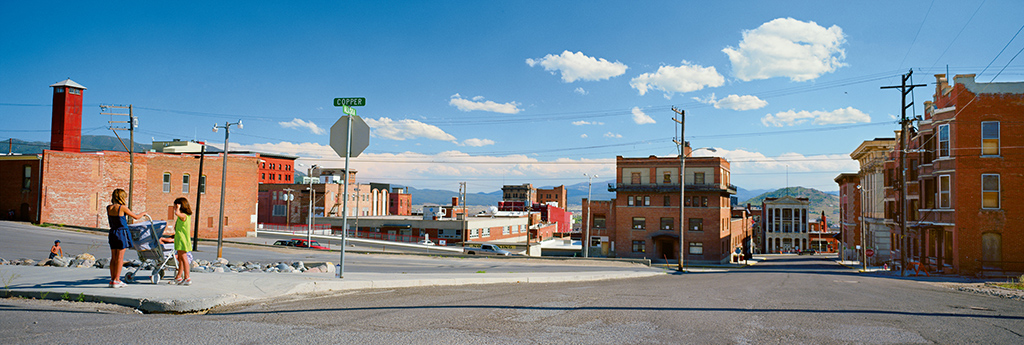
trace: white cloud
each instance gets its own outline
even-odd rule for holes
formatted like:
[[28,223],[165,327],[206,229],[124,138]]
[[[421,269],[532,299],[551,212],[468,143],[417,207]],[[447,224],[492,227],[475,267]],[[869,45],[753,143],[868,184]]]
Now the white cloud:
[[734,75],[741,80],[746,81],[779,77],[787,77],[794,81],[802,81],[811,80],[845,65],[842,61],[845,57],[845,51],[839,47],[845,43],[845,37],[841,28],[835,25],[825,28],[812,21],[805,22],[790,18],[779,18],[766,23],[755,29],[744,31],[738,48],[728,47],[722,50],[730,59]]
[[574,92],[579,94],[582,95],[586,95],[590,93],[581,87],[579,87],[575,89]]
[[367,125],[373,129],[371,134],[375,137],[394,140],[401,140],[421,138],[444,141],[449,141],[453,142],[457,139],[436,126],[423,123],[419,121],[409,119],[395,120],[385,117],[377,119],[367,118],[363,118]]
[[572,124],[577,126],[588,125],[604,125],[604,123],[595,121],[591,122],[592,121],[579,120],[581,121],[576,121],[572,122]]
[[691,64],[684,60],[681,66],[662,66],[654,73],[645,73],[630,80],[630,86],[638,90],[640,95],[644,95],[650,90],[660,90],[664,92],[667,99],[677,92],[682,93],[700,90],[706,87],[717,87],[724,84],[724,77],[718,73],[714,66],[706,67]]
[[494,141],[489,139],[484,139],[473,138],[462,141],[464,142],[458,145],[462,146],[481,147],[483,146],[494,145],[495,143]]
[[304,128],[309,130],[312,134],[321,135],[326,133],[326,130],[321,128],[313,122],[308,122],[298,118],[294,118],[292,121],[286,122],[278,122],[279,125],[284,128],[293,128],[300,129]]
[[542,58],[536,60],[531,58],[526,59],[526,63],[532,67],[540,65],[553,74],[557,71],[561,71],[561,78],[563,82],[570,83],[578,80],[595,81],[606,79],[624,74],[629,67],[620,62],[610,62],[603,58],[596,58],[587,56],[580,52],[573,53],[567,50],[560,55],[553,55],[549,54]]
[[720,100],[716,100],[716,96],[713,92],[711,95],[705,98],[693,97],[693,99],[699,102],[712,105],[719,110],[723,108],[740,111],[758,109],[767,106],[768,102],[762,100],[756,96],[748,95],[741,96],[732,94]]
[[603,136],[607,138],[622,138],[622,136],[623,135],[610,132],[608,132],[603,135]]
[[476,110],[501,113],[510,114],[515,114],[521,111],[518,107],[520,104],[516,102],[498,103],[491,101],[483,101],[484,97],[480,96],[473,97],[472,100],[463,98],[460,94],[457,93],[452,95],[449,104],[456,107],[460,110],[468,112]]
[[632,111],[632,117],[633,121],[637,124],[653,124],[657,122],[652,118],[646,114],[638,107],[633,107],[631,113]]
[[581,133],[580,138],[586,138],[589,136],[586,134],[582,134]]
[[764,126],[773,127],[778,127],[800,125],[811,119],[813,124],[820,125],[860,123],[868,123],[871,121],[870,116],[863,112],[852,107],[838,109],[831,111],[798,111],[791,110],[777,113],[773,115],[769,114],[765,115],[761,121]]

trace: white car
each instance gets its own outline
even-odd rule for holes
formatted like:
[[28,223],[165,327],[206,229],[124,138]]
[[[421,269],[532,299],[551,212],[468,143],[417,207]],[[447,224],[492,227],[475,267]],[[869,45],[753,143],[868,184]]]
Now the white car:
[[420,241],[419,240],[418,244],[423,245],[428,245],[432,246],[436,244],[428,239],[425,239]]

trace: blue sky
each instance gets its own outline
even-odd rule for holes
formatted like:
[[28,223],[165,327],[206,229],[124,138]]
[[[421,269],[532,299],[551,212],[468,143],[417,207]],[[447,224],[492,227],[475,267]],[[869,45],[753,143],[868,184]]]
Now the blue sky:
[[525,1],[367,2],[345,1],[286,3],[244,2],[79,2],[57,5],[3,1],[0,10],[0,137],[46,141],[49,137],[51,91],[47,85],[69,78],[85,86],[84,135],[112,135],[98,104],[133,104],[140,122],[137,141],[192,139],[223,145],[223,134],[210,131],[213,124],[242,119],[245,128],[231,131],[232,148],[302,156],[298,163],[340,167],[344,162],[329,148],[329,129],[343,113],[331,103],[335,97],[366,97],[367,103],[356,111],[371,127],[370,147],[351,163],[361,181],[455,190],[465,180],[472,192],[491,192],[504,184],[567,185],[586,181],[583,173],[598,174],[603,181],[614,176],[614,158],[676,155],[672,106],[687,110],[687,138],[693,147],[709,147],[732,162],[733,183],[747,189],[778,188],[788,184],[835,191],[835,175],[858,170],[848,154],[863,140],[894,135],[900,92],[878,88],[899,83],[899,75],[914,68],[914,82],[930,84],[914,92],[917,114],[934,91],[934,73],[978,74],[978,82],[1024,80],[1024,58],[1013,59],[1024,46],[1024,36],[1011,40],[1024,24],[1024,4],[1017,1],[618,1]]

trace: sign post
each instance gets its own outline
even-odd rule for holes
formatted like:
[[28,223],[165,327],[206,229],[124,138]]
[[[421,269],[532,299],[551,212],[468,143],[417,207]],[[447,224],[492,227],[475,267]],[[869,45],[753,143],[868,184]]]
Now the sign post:
[[340,260],[337,274],[337,278],[343,278],[344,274],[346,244],[348,229],[347,221],[348,213],[349,185],[349,177],[350,173],[349,164],[350,157],[357,157],[368,145],[369,127],[362,119],[357,116],[355,110],[350,106],[365,106],[365,98],[334,98],[334,105],[343,107],[343,112],[348,116],[343,116],[331,127],[330,144],[337,154],[345,158],[345,164],[343,180],[343,207],[342,211],[343,227],[341,243]]

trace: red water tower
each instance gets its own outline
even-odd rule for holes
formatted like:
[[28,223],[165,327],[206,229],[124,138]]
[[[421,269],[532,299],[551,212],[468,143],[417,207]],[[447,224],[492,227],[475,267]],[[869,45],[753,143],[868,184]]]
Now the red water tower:
[[53,89],[52,114],[51,137],[50,149],[58,151],[81,152],[81,126],[83,97],[82,93],[87,88],[69,79],[50,85]]

